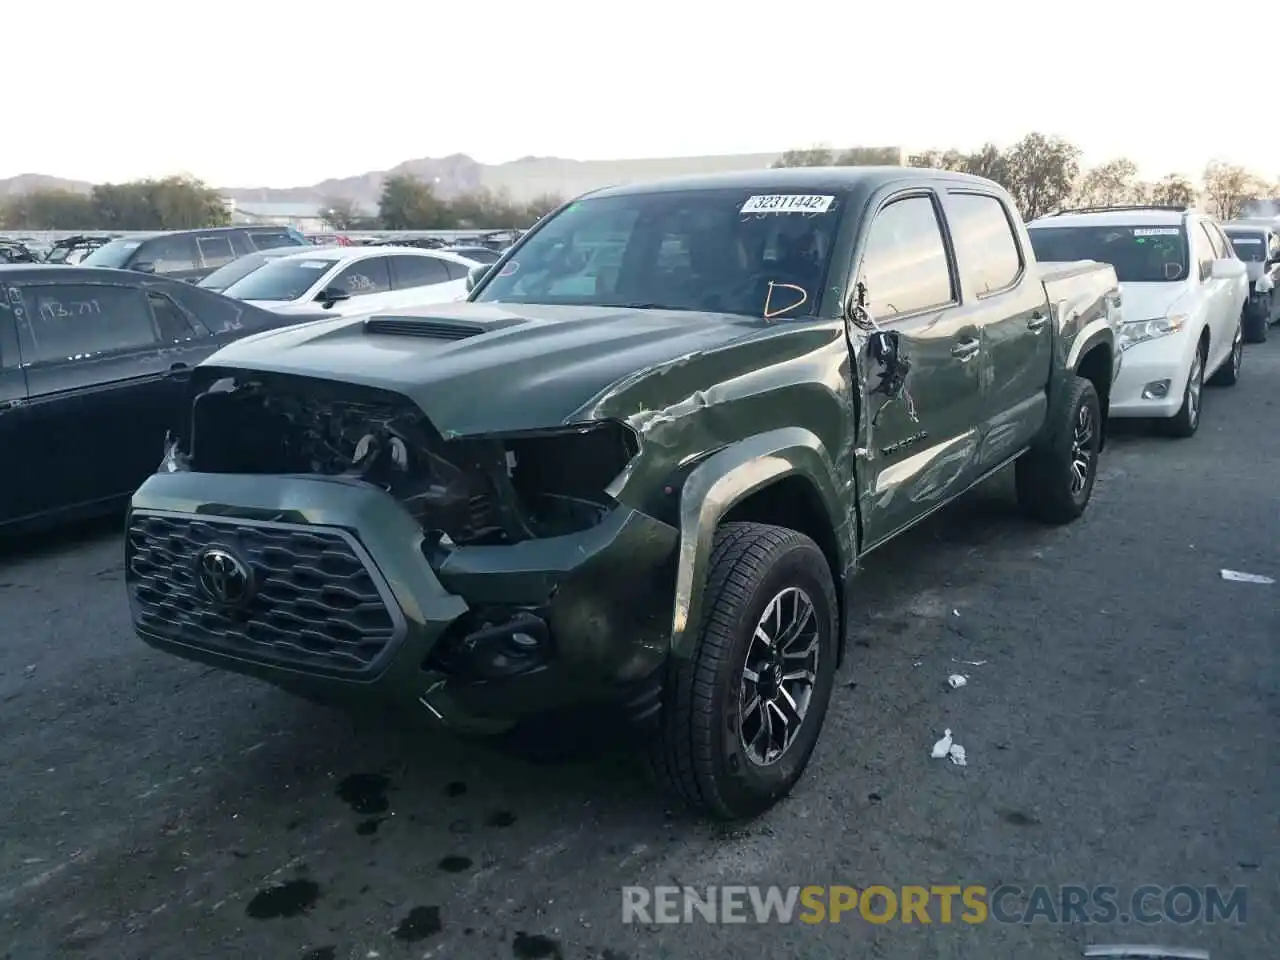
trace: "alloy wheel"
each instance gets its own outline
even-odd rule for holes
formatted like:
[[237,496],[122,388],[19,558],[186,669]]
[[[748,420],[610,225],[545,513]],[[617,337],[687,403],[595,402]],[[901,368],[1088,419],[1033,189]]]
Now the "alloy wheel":
[[816,684],[820,643],[819,626],[811,598],[800,588],[788,587],[777,593],[765,608],[753,632],[743,669],[738,721],[739,736],[745,755],[756,766],[767,766],[777,762],[793,744],[804,722]]
[[1203,384],[1203,359],[1201,351],[1197,351],[1194,356],[1188,382],[1187,393],[1187,401],[1189,420],[1192,426],[1199,422],[1201,393]]
[[1072,497],[1079,498],[1086,488],[1094,456],[1092,444],[1094,432],[1093,418],[1089,406],[1082,404],[1079,409],[1073,429],[1070,466],[1071,474],[1070,486]]

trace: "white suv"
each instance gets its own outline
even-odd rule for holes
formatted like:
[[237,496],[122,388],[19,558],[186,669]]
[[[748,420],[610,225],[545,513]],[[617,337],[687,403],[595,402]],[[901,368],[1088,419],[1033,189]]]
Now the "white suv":
[[1039,262],[1090,260],[1112,264],[1120,282],[1123,317],[1120,340],[1123,362],[1110,399],[1109,416],[1128,418],[1160,418],[1173,436],[1190,437],[1199,425],[1203,382],[1234,385],[1239,374],[1243,348],[1242,313],[1250,292],[1246,269],[1215,219],[1176,207],[1124,206],[1065,211],[1028,223],[1030,239]]

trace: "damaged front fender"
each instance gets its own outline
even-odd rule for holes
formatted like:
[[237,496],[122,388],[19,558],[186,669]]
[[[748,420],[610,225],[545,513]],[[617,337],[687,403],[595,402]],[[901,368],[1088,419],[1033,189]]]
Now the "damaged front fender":
[[831,571],[838,582],[851,572],[854,561],[853,537],[854,519],[831,516],[832,506],[849,499],[841,495],[833,462],[817,435],[798,426],[774,430],[752,437],[712,455],[690,473],[683,486],[680,511],[680,538],[670,644],[675,655],[685,657],[692,654],[702,613],[703,597],[716,530],[722,518],[737,504],[787,477],[798,475],[814,485],[834,531],[840,569]]

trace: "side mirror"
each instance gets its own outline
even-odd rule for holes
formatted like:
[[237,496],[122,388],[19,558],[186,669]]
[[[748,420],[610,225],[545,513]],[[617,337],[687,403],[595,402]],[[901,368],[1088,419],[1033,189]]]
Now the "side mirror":
[[339,287],[327,287],[315,296],[315,300],[320,303],[326,309],[330,309],[338,302],[350,299],[350,294],[345,290]]
[[150,274],[154,274],[156,271],[154,262],[145,261],[133,263],[131,268],[135,271]]
[[478,285],[489,270],[491,265],[483,264],[477,264],[468,270],[465,282],[465,289],[469,293]]
[[1247,269],[1244,263],[1237,259],[1219,259],[1212,262],[1210,269],[1210,279],[1235,279],[1246,275]]

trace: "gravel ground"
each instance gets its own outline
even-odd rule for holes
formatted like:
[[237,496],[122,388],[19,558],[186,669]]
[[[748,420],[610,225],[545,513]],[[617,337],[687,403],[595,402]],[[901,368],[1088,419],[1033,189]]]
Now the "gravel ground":
[[[1213,957],[1280,957],[1276,746],[1280,586],[1223,582],[1221,567],[1280,577],[1275,467],[1280,460],[1280,338],[1248,349],[1240,385],[1206,392],[1205,421],[1196,439],[1174,442],[1126,428],[1108,449],[1089,515],[1073,527],[1048,531],[1017,519],[1007,477],[993,481],[868,560],[851,648],[814,761],[794,795],[762,820],[734,829],[667,815],[628,756],[615,750],[540,764],[437,736],[365,725],[239,677],[220,674],[150,651],[132,636],[124,600],[118,522],[69,531],[0,556],[0,729],[5,747],[0,812],[0,958],[33,958],[504,958],[821,957],[1070,958],[1094,942],[1153,942],[1210,949]],[[998,923],[869,924],[673,925],[622,923],[622,885],[1002,884],[1247,887],[1245,922],[1179,925]],[[967,767],[929,758],[945,727],[967,751]],[[953,671],[969,675],[961,690],[946,686]]]

